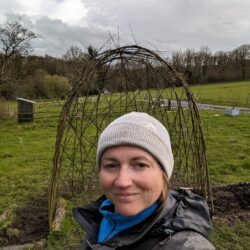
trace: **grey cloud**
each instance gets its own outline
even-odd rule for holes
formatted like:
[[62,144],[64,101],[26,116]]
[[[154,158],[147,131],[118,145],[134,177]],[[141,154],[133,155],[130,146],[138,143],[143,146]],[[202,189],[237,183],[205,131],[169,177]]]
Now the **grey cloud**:
[[[86,17],[82,20],[82,24],[78,26],[71,26],[59,20],[52,20],[47,17],[29,16],[25,16],[24,19],[28,27],[32,27],[32,30],[42,35],[45,39],[38,39],[34,41],[35,53],[48,54],[56,56],[60,56],[65,53],[68,48],[73,45],[84,48],[91,44],[99,49],[109,37],[109,32],[115,35],[115,40],[118,39],[118,30],[120,44],[134,43],[134,35],[137,42],[150,48],[158,48],[159,50],[168,51],[190,48],[191,49],[198,49],[203,46],[207,46],[213,51],[234,49],[244,43],[249,43],[250,39],[250,21],[249,17],[250,1],[246,0],[136,0],[121,0],[117,1],[109,0],[82,0],[88,11]],[[10,13],[12,4],[6,8],[6,13]],[[17,4],[15,9],[17,14],[20,6]],[[0,7],[5,7],[1,1]]]
[[[90,44],[98,48],[102,45],[103,41],[107,40],[108,34],[99,28],[91,26],[87,27],[73,26],[68,25],[59,20],[52,20],[46,17],[42,17],[38,19],[37,18],[32,28],[35,28],[37,33],[39,33],[42,37],[42,38],[34,40],[33,45],[39,48],[37,51],[35,50],[34,52],[39,52],[43,53],[45,50],[47,54],[54,56],[60,56],[66,52],[66,50],[70,48],[70,46],[77,46],[83,49],[83,50],[87,48]],[[40,49],[44,47],[44,50]]]
[[161,50],[193,48],[198,49],[203,46],[209,46],[213,51],[230,49],[234,46],[239,46],[243,39],[250,39],[249,31],[247,35],[245,27],[249,19],[248,12],[250,5],[250,1],[234,1],[230,0],[226,1],[218,0],[172,0],[150,1],[118,1],[104,0],[100,1],[84,1],[92,8],[87,20],[99,25],[114,26],[119,27],[123,38],[131,37],[129,26],[131,24],[136,37],[140,41],[149,41]]

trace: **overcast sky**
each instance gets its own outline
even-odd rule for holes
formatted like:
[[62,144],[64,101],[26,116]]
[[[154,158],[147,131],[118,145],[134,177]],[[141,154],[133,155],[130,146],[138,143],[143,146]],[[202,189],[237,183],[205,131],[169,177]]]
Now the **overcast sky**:
[[112,35],[115,42],[124,45],[137,43],[148,48],[163,51],[167,54],[171,54],[172,50],[199,49],[204,46],[209,47],[213,52],[221,50],[226,51],[232,50],[241,45],[250,43],[250,0],[0,0],[0,25],[8,21],[15,20],[16,16],[21,16],[26,27],[42,36],[34,41],[33,40],[34,54],[41,55],[47,54],[53,56],[61,57],[67,50],[71,46],[78,46],[84,50],[90,44],[99,49]]

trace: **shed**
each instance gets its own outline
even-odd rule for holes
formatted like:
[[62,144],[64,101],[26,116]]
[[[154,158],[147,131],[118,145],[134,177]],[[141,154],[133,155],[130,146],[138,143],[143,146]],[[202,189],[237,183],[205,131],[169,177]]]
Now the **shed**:
[[17,102],[18,118],[18,122],[33,122],[35,111],[35,104],[36,102],[22,98],[17,98]]

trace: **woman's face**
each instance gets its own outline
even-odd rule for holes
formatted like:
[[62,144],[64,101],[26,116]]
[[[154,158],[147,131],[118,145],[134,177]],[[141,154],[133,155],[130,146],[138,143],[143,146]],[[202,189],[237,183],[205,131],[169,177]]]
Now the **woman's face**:
[[115,211],[125,216],[132,216],[137,214],[157,201],[163,189],[163,173],[160,166],[152,155],[140,148],[131,146],[119,146],[107,149],[102,156],[100,164],[99,182],[103,192],[107,197],[107,198],[111,200],[115,207]]

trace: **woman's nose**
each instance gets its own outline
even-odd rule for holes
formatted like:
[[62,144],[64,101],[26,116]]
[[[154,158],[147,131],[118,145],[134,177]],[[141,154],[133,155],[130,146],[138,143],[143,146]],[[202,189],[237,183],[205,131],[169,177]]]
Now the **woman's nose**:
[[125,188],[131,185],[132,183],[131,175],[129,170],[126,168],[121,167],[120,171],[118,172],[114,182],[115,186],[119,187],[120,188]]

